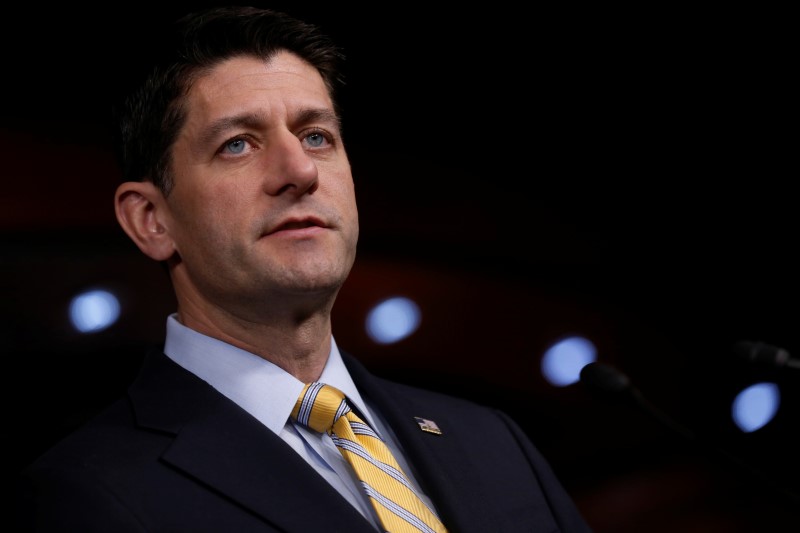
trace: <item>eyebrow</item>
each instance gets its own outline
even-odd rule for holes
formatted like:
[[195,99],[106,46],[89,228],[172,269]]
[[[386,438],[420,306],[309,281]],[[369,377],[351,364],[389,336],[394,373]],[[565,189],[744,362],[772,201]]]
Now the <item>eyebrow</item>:
[[265,120],[255,113],[244,113],[242,114],[224,117],[213,122],[205,128],[199,138],[200,143],[204,145],[209,143],[216,142],[217,138],[224,132],[233,128],[257,128],[263,124]]
[[[266,121],[264,117],[256,113],[244,113],[219,119],[213,122],[206,127],[201,135],[199,140],[203,144],[214,142],[224,132],[230,129],[237,128],[250,128],[255,129],[262,128]],[[321,108],[308,108],[301,111],[292,121],[293,123],[304,124],[315,122],[321,122],[335,125],[338,131],[341,126],[341,120],[338,114],[331,109]]]
[[310,108],[302,110],[297,117],[296,122],[303,124],[315,122],[320,122],[334,124],[338,130],[341,126],[341,120],[338,114],[331,109],[323,108]]

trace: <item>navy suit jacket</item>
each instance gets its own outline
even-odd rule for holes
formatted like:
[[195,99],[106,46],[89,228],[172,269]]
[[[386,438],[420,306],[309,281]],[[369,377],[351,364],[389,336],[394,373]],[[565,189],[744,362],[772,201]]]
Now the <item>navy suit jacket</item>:
[[[201,379],[176,364],[159,350],[148,355],[139,375],[121,399],[59,443],[24,470],[17,508],[20,530],[97,532],[289,532],[376,533],[369,523],[279,437]],[[378,410],[395,432],[426,494],[431,498],[451,533],[542,532],[586,532],[591,531],[552,470],[519,427],[503,413],[465,400],[384,380],[369,373],[356,359],[343,352],[344,361],[362,395]],[[435,421],[443,433],[439,435],[422,431],[414,416]]]

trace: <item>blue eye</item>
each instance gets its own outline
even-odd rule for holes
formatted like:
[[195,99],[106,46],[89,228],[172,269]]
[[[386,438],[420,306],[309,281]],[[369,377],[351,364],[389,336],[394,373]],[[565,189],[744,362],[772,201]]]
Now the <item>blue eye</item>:
[[311,133],[306,137],[306,141],[313,147],[319,147],[324,144],[326,140],[324,136],[320,133]]
[[225,148],[228,152],[237,154],[243,152],[246,146],[245,140],[240,139],[236,139],[229,142],[225,145]]

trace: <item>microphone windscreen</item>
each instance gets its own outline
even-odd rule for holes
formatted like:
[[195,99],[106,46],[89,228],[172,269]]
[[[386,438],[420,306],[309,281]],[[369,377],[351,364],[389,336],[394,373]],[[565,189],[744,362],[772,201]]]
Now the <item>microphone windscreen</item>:
[[580,376],[580,381],[593,389],[606,393],[619,394],[631,390],[631,383],[628,377],[616,369],[609,365],[598,362],[593,362],[586,365],[581,369]]

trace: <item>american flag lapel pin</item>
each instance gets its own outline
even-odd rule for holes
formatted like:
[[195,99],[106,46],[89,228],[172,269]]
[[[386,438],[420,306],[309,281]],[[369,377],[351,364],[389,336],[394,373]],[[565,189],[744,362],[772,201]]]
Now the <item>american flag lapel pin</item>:
[[439,435],[443,434],[438,425],[434,421],[419,417],[413,417],[419,426],[422,431]]

